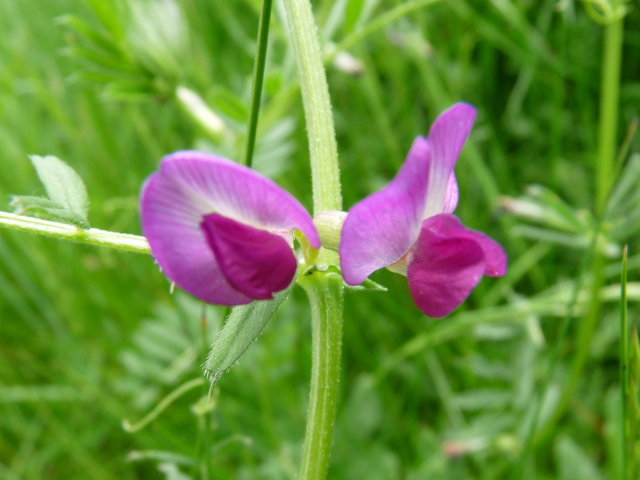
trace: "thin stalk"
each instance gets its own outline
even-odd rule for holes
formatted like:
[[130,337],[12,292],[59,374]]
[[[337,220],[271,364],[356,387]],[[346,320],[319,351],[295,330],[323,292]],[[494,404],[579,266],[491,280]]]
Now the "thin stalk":
[[186,393],[207,383],[206,379],[202,377],[198,377],[182,384],[172,391],[157,404],[150,412],[137,422],[132,423],[127,419],[123,419],[122,426],[125,431],[129,433],[134,433],[142,429],[154,420],[176,400]]
[[623,14],[605,25],[601,78],[600,113],[600,119],[598,135],[598,147],[596,169],[596,212],[600,215],[604,212],[613,180],[613,174],[616,158],[616,147],[619,98],[620,70],[621,64],[623,37]]
[[83,229],[74,225],[51,221],[4,212],[0,212],[0,227],[42,235],[49,237],[67,240],[75,242],[137,253],[150,254],[149,246],[146,237],[114,232],[92,228],[88,229]]
[[263,0],[262,9],[259,22],[258,39],[256,58],[254,66],[253,77],[252,98],[250,119],[248,129],[246,150],[245,157],[245,163],[248,167],[252,166],[253,157],[261,99],[262,90],[266,61],[267,48],[268,42],[272,0]]
[[299,280],[310,300],[312,325],[312,365],[310,398],[302,462],[299,476],[299,480],[324,480],[327,476],[335,422],[340,374],[341,352],[343,296],[342,278],[334,273],[316,272],[308,277]]

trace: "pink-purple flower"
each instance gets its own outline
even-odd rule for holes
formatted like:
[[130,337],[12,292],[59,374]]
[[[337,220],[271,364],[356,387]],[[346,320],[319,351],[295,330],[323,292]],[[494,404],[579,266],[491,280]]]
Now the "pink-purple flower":
[[458,188],[453,169],[475,119],[475,108],[459,102],[441,114],[432,126],[427,138],[417,137],[402,167],[396,176],[386,187],[361,201],[352,207],[344,223],[340,243],[341,268],[346,284],[359,285],[374,271],[384,267],[407,276],[410,292],[419,309],[428,316],[439,317],[447,315],[466,299],[484,275],[499,277],[506,273],[507,257],[501,245],[482,233],[467,229],[456,216],[452,215],[458,203]]
[[292,282],[297,268],[297,261],[292,247],[294,230],[300,230],[314,247],[320,247],[320,241],[315,227],[307,211],[294,197],[267,178],[248,168],[221,157],[195,151],[180,151],[164,158],[158,171],[151,175],[143,186],[141,202],[141,216],[143,232],[149,242],[152,254],[166,276],[182,289],[205,301],[223,305],[242,305],[256,300],[271,299],[274,293],[284,289]]

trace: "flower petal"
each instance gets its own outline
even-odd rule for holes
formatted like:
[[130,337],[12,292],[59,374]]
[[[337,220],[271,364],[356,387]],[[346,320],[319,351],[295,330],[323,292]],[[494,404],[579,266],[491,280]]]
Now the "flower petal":
[[193,151],[183,151],[165,157],[159,171],[150,176],[143,187],[141,199],[141,218],[143,232],[149,242],[154,257],[167,277],[182,289],[208,302],[226,305],[238,305],[250,302],[254,299],[235,289],[225,278],[200,226],[204,216],[211,213],[217,213],[247,225],[285,235],[293,229],[300,229],[307,237],[313,246],[318,247],[320,242],[311,218],[301,204],[293,197],[270,180],[247,168],[220,157]]
[[452,215],[448,215],[443,214],[429,218],[426,222],[431,230],[445,237],[451,237],[466,238],[475,241],[482,250],[485,257],[486,265],[484,275],[495,277],[501,277],[506,273],[507,267],[507,256],[504,250],[499,243],[482,233],[478,231],[467,229],[458,218]]
[[457,103],[442,113],[436,120],[430,130],[427,140],[431,149],[431,159],[429,167],[429,177],[426,206],[422,219],[441,213],[451,213],[457,202],[457,184],[455,190],[455,201],[452,202],[451,176],[461,150],[473,124],[476,114],[475,108],[465,103]]
[[225,305],[239,305],[251,302],[252,298],[238,291],[230,285],[223,274],[199,224],[202,219],[202,213],[199,205],[191,201],[189,194],[185,191],[169,177],[158,171],[148,179],[143,187],[141,202],[141,217],[143,233],[149,242],[153,256],[166,276],[179,287],[191,294],[207,302]]
[[449,178],[448,184],[445,193],[445,197],[443,211],[442,213],[453,213],[457,207],[459,195],[459,191],[456,177],[454,172],[452,172]]
[[197,151],[179,151],[164,158],[159,173],[167,176],[184,190],[191,201],[201,206],[201,214],[216,213],[254,227],[272,231],[289,231],[297,229],[302,231],[314,247],[319,248],[320,241],[311,217],[303,206],[291,195],[269,179],[246,167],[221,157]]
[[255,299],[265,300],[273,298],[273,293],[285,289],[292,281],[296,271],[297,263],[291,247],[287,241],[281,236],[240,223],[218,214],[210,214],[205,216],[201,224],[208,242],[214,253],[222,271],[231,285],[241,292]]
[[428,178],[429,146],[424,138],[418,137],[414,142],[405,162],[396,176],[385,188],[367,197],[352,207],[343,225],[339,250],[340,254],[342,272],[346,283],[350,285],[360,284],[374,271],[394,263],[404,255],[415,241],[419,234]]
[[461,237],[447,237],[430,228],[429,219],[424,222],[422,231],[414,251],[414,255],[409,264],[407,273],[409,289],[413,299],[420,310],[427,315],[434,317],[441,317],[447,315],[465,300],[480,280],[486,267],[484,254],[480,246],[472,239]]

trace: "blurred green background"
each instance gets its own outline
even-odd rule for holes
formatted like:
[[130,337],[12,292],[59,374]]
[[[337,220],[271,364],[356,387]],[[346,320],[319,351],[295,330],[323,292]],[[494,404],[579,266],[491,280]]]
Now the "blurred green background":
[[[637,350],[630,348],[628,413],[623,421],[619,372],[621,245],[630,244],[628,299],[640,299],[637,277],[640,218],[640,162],[638,137],[631,134],[640,103],[640,7],[625,16],[615,173],[602,225],[596,222],[595,197],[603,28],[578,1],[478,0],[433,1],[357,0],[313,1],[324,47],[337,131],[346,209],[393,177],[416,135],[424,135],[439,112],[458,100],[477,105],[479,117],[456,170],[462,193],[457,214],[469,227],[484,231],[501,242],[510,256],[510,271],[504,279],[484,279],[470,298],[447,319],[426,319],[411,302],[404,278],[382,270],[371,277],[389,288],[389,293],[347,293],[346,302],[342,392],[330,479],[617,479],[632,475],[637,445],[630,444],[627,466],[623,467],[624,420],[632,433],[637,430]],[[306,299],[297,289],[255,345],[221,381],[207,404],[207,385],[189,390],[141,430],[129,434],[121,427],[124,419],[136,423],[177,387],[200,376],[206,349],[227,311],[170,290],[150,257],[67,243],[1,229],[0,234],[0,479],[294,479],[303,437],[309,377],[310,335]],[[166,152],[197,147],[241,160],[244,149],[260,1],[256,0],[0,1],[0,163],[0,209],[10,211],[10,194],[44,194],[27,154],[54,154],[74,167],[87,184],[91,205],[89,220],[95,228],[140,234],[137,205],[140,186]],[[294,60],[281,4],[275,1],[255,166],[310,206],[308,153]],[[179,85],[194,91],[224,122],[224,131],[210,131],[194,115],[193,105],[174,95]],[[637,319],[635,304],[630,302],[629,322]]]

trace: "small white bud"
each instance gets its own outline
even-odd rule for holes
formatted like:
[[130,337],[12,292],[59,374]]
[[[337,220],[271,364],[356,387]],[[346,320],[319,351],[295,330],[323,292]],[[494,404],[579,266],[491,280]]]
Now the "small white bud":
[[340,242],[342,227],[347,216],[347,212],[337,211],[324,211],[314,217],[314,223],[318,231],[321,241],[323,247],[336,251],[338,250]]

